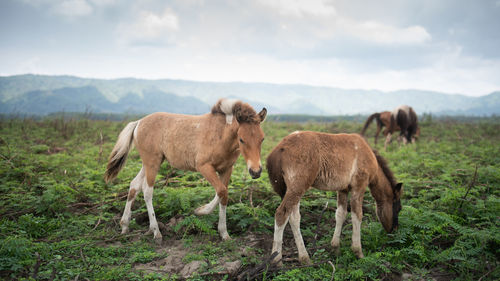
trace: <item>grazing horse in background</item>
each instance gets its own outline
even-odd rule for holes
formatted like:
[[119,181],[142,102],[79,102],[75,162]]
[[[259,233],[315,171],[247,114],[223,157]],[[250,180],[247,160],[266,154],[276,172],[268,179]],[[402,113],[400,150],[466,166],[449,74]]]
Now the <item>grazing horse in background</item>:
[[389,142],[390,143],[392,135],[397,130],[398,126],[400,130],[400,137],[404,137],[403,138],[404,145],[409,142],[414,143],[415,141],[415,136],[419,130],[418,123],[418,119],[416,114],[412,107],[406,105],[402,105],[394,109],[391,113],[390,125],[388,126],[386,140],[384,146],[385,150]]
[[[385,127],[383,134],[385,137],[389,133],[388,130],[390,126],[391,118],[391,112],[389,111],[385,111],[381,112],[378,112],[374,113],[368,117],[361,132],[361,134],[363,137],[367,129],[374,119],[375,119],[377,124],[377,128],[374,139],[374,143],[377,144],[378,137],[380,132],[383,127]],[[417,130],[415,134],[415,138],[418,138],[420,134],[420,130],[418,127]],[[400,131],[400,127],[396,124],[395,131]]]
[[350,202],[353,228],[352,237],[352,249],[358,258],[363,258],[360,234],[363,198],[367,185],[376,202],[376,213],[379,220],[387,232],[391,232],[398,227],[398,215],[401,209],[402,184],[397,182],[386,162],[376,151],[371,149],[362,136],[355,134],[331,134],[306,131],[293,133],[284,138],[273,150],[267,159],[267,168],[269,175],[269,179],[274,190],[282,197],[282,201],[275,214],[275,226],[272,253],[278,252],[275,261],[280,261],[282,257],[282,239],[285,226],[289,221],[298,251],[299,261],[303,263],[311,263],[300,232],[300,199],[311,186],[326,191],[337,191],[337,203],[335,231],[331,243],[332,247],[339,253],[341,229],[347,213],[347,194],[351,192]]
[[221,99],[213,107],[210,113],[198,116],[164,113],[154,113],[134,122],[130,122],[121,132],[110,156],[105,174],[105,181],[108,182],[115,178],[124,165],[128,154],[133,144],[137,147],[142,161],[142,168],[135,178],[131,182],[125,209],[120,222],[122,233],[128,233],[131,213],[131,207],[138,192],[143,191],[150,223],[149,231],[153,232],[155,241],[161,244],[162,236],[159,230],[152,203],[153,187],[158,170],[162,162],[167,160],[173,168],[200,172],[215,189],[216,193],[214,199],[209,203],[195,210],[195,214],[200,215],[210,214],[219,204],[219,216],[218,231],[223,240],[229,239],[226,224],[226,208],[228,201],[228,185],[234,165],[241,152],[246,162],[249,173],[254,179],[260,177],[262,169],[260,160],[261,146],[264,136],[260,123],[265,119],[267,112],[265,108],[258,114],[250,105],[237,100],[227,99]]
[[[387,129],[390,125],[390,120],[391,112],[387,111],[383,111],[385,112],[378,112],[374,113],[368,117],[361,132],[361,134],[363,137],[367,129],[374,119],[376,120],[377,125],[377,129],[375,134],[374,143],[376,144],[380,132],[383,127],[387,127],[386,128],[382,134],[387,135]],[[396,129],[399,130],[399,127]]]

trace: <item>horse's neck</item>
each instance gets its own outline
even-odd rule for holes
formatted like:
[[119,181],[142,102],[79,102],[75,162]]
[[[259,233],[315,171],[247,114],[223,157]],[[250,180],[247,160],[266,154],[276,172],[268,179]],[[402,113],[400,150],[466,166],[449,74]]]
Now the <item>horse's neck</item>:
[[209,120],[212,128],[211,132],[217,135],[213,138],[220,141],[220,145],[226,148],[237,149],[238,145],[237,135],[238,129],[238,124],[235,120],[230,124],[226,123],[226,118],[222,116],[211,116],[212,120]]
[[381,203],[385,201],[392,200],[393,195],[392,188],[389,181],[385,175],[381,168],[379,168],[376,175],[376,178],[373,184],[370,185],[370,191],[375,200],[376,200],[377,204]]

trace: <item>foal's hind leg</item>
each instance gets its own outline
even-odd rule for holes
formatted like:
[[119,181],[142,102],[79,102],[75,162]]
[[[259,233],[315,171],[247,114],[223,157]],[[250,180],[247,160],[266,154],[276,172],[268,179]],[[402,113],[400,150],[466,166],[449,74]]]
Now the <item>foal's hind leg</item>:
[[340,253],[340,238],[342,227],[346,217],[347,213],[347,200],[348,192],[346,191],[338,191],[337,194],[337,207],[335,216],[336,220],[335,229],[334,234],[331,241],[331,244],[336,254],[339,255]]
[[[272,255],[277,251],[277,256],[273,260],[274,262],[278,262],[278,266],[281,266],[282,252],[283,234],[285,227],[294,211],[297,212],[291,220],[294,220],[292,228],[294,232],[294,236],[299,252],[299,260],[302,262],[309,262],[309,258],[301,236],[298,221],[300,221],[300,214],[297,214],[299,210],[298,205],[302,196],[305,191],[305,189],[294,192],[293,189],[289,188],[275,214],[275,224],[274,237],[272,249]],[[292,186],[287,183],[287,186]],[[300,237],[300,242],[298,241]]]
[[378,137],[382,127],[377,124],[377,128],[374,139],[374,143],[376,146],[378,138]]
[[293,234],[294,238],[298,251],[299,261],[304,264],[310,264],[311,262],[308,254],[304,244],[300,229],[300,221],[301,217],[300,212],[300,201],[292,211],[290,215],[289,221]]
[[140,171],[132,181],[130,185],[129,192],[127,197],[127,201],[125,207],[120,223],[122,230],[122,234],[128,233],[129,229],[129,225],[131,214],[131,208],[136,197],[138,192],[140,192],[145,179],[144,167],[143,169],[142,167]]
[[152,232],[154,236],[154,239],[157,244],[161,244],[162,240],[162,236],[158,226],[152,202],[153,194],[153,189],[156,175],[163,159],[158,157],[158,158],[149,159],[143,163],[145,170],[145,174],[146,176],[142,186],[143,188],[144,198],[146,205],[149,217],[150,225],[148,233]]

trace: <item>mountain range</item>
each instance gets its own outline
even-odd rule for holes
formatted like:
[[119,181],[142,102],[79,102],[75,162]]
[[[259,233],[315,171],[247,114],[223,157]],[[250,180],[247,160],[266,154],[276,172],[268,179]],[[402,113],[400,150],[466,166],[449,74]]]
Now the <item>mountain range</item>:
[[301,85],[232,82],[228,83],[216,82],[204,82],[166,79],[158,80],[151,80],[128,78],[107,80],[103,79],[92,79],[69,76],[26,75],[0,76],[0,114],[19,114],[44,115],[55,112],[81,112],[145,114],[158,111],[191,114],[200,114],[208,112],[213,104],[221,97],[236,98],[248,102],[257,109],[266,107],[270,114],[346,115],[367,114],[388,110],[402,104],[407,104],[413,107],[417,113],[430,113],[436,115],[464,115],[487,116],[500,114],[500,91],[478,97],[419,90],[402,90],[390,92],[384,92],[376,90],[361,90]]

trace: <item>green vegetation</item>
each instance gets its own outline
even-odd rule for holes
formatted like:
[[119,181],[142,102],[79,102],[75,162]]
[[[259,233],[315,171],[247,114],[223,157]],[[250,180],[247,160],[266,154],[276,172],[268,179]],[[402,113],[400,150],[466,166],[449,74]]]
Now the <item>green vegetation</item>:
[[[173,280],[183,277],[189,264],[193,269],[189,278],[193,280],[224,280],[237,278],[239,273],[246,272],[262,264],[270,255],[275,211],[281,199],[272,191],[265,171],[258,180],[251,180],[240,157],[230,182],[230,199],[227,211],[229,232],[233,239],[224,243],[217,235],[218,212],[198,218],[192,210],[214,198],[213,188],[197,173],[174,170],[165,163],[158,176],[153,201],[164,239],[162,246],[155,245],[151,236],[142,235],[148,230],[147,211],[141,196],[135,201],[129,235],[120,235],[119,221],[124,207],[129,183],[142,166],[138,154],[133,150],[124,169],[112,184],[104,184],[103,177],[107,157],[126,122],[74,119],[55,116],[45,119],[7,119],[0,122],[0,279],[43,280]],[[398,180],[404,183],[403,209],[400,215],[400,228],[388,236],[376,219],[373,198],[366,192],[361,240],[366,258],[357,260],[350,249],[351,226],[349,217],[344,225],[339,258],[331,252],[330,242],[334,230],[336,193],[309,190],[301,202],[302,233],[314,266],[300,267],[292,234],[288,226],[284,233],[284,270],[262,269],[255,278],[261,280],[330,280],[335,266],[334,280],[408,279],[421,280],[499,280],[500,231],[499,227],[500,205],[500,121],[494,118],[469,120],[433,119],[428,116],[423,118],[421,137],[416,145],[401,147],[394,141],[386,152],[380,151],[388,160]],[[283,137],[296,130],[311,130],[335,133],[360,131],[362,123],[339,118],[334,122],[284,123],[268,121],[262,124],[267,135],[262,150],[263,162],[271,150]],[[368,131],[369,141],[373,146],[373,131]],[[326,211],[322,212],[326,202],[330,203]],[[229,263],[236,264],[234,270],[229,268]]]

